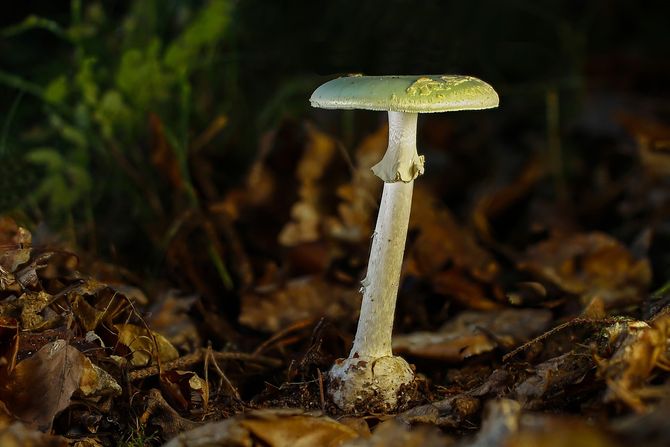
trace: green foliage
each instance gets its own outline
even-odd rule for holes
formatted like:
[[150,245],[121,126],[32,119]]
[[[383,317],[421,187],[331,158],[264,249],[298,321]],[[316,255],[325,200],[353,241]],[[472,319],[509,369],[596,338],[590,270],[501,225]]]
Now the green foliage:
[[134,116],[131,108],[126,104],[124,99],[120,92],[116,90],[108,90],[102,96],[94,112],[94,118],[100,128],[103,138],[110,140],[116,138],[127,138],[130,134],[134,122]]
[[231,3],[227,0],[213,0],[197,13],[196,17],[189,23],[181,34],[168,47],[165,53],[164,60],[165,66],[175,72],[188,75],[188,71],[200,65],[199,60],[203,54],[214,50],[218,42],[222,40],[229,24],[231,13]]
[[44,91],[44,100],[48,103],[53,104],[57,104],[64,103],[68,95],[69,91],[69,85],[66,76],[60,75],[51,81],[46,87]]
[[137,419],[135,423],[136,428],[130,433],[126,436],[118,443],[118,447],[147,447],[151,446],[156,445],[159,439],[158,435],[156,433],[148,434],[146,433],[145,429]]
[[169,97],[171,84],[170,74],[165,72],[160,59],[160,44],[159,40],[153,40],[147,47],[129,49],[123,53],[120,66],[116,78],[116,85],[123,94],[132,101],[134,106],[142,110],[147,110],[158,106]]
[[[231,0],[188,1],[169,4],[155,0],[133,2],[121,17],[104,2],[72,0],[69,24],[32,14],[18,24],[0,31],[0,37],[11,41],[44,29],[65,46],[59,58],[39,58],[34,61],[39,73],[48,75],[35,78],[28,73],[0,72],[0,85],[30,96],[30,106],[38,104],[42,118],[25,119],[16,125],[29,133],[11,132],[12,116],[5,117],[4,132],[0,154],[0,173],[14,174],[17,166],[39,173],[29,195],[22,201],[4,200],[3,207],[16,206],[26,209],[38,203],[51,224],[96,218],[96,225],[105,218],[110,203],[123,204],[135,226],[140,222],[156,222],[165,205],[146,206],[146,193],[166,204],[196,205],[195,190],[190,181],[188,148],[194,107],[191,84],[195,78],[215,70],[217,51],[225,41],[233,9]],[[153,164],[148,129],[151,114],[158,117],[166,139],[176,158],[184,185],[181,191],[172,190]],[[222,113],[207,102],[198,111],[198,116],[211,117]],[[11,159],[2,154],[10,150],[14,154]],[[208,123],[194,124],[201,131]],[[184,196],[181,201],[175,201],[174,194]],[[169,213],[178,213],[184,210],[174,209]]]
[[34,197],[38,200],[47,200],[51,211],[57,213],[67,213],[90,192],[91,180],[88,170],[83,166],[67,159],[64,155],[54,148],[38,148],[30,151],[26,157],[28,161],[43,167],[44,171],[41,182],[34,192]]
[[9,27],[2,31],[2,37],[11,37],[29,31],[37,29],[44,29],[63,39],[70,40],[67,31],[62,28],[57,22],[49,19],[33,15],[29,15],[20,23]]

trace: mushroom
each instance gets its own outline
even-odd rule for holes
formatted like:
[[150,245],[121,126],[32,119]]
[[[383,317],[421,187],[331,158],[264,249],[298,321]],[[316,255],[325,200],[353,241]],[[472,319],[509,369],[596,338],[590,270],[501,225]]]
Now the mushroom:
[[366,277],[362,281],[362,305],[353,346],[348,359],[338,359],[330,371],[328,392],[334,403],[341,409],[348,412],[392,412],[407,402],[415,388],[414,371],[404,359],[392,354],[392,328],[410,212],[414,179],[424,172],[424,157],[417,154],[416,135],[418,113],[487,109],[498,106],[499,97],[490,85],[474,77],[454,75],[416,76],[366,76],[357,75],[330,80],[315,90],[310,98],[311,106],[328,109],[362,109],[388,112],[389,128],[389,141],[387,150],[381,161],[371,168],[374,173],[385,182],[373,237]]

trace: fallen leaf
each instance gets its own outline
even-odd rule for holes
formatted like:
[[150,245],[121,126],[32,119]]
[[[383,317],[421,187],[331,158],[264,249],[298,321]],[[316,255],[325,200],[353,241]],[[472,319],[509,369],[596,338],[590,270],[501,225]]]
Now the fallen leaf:
[[68,440],[60,436],[52,436],[30,428],[19,422],[15,422],[8,426],[0,426],[0,446],[5,447],[68,447]]
[[307,126],[307,136],[308,142],[302,157],[296,169],[296,176],[299,181],[298,200],[291,208],[291,220],[284,226],[279,235],[279,242],[283,245],[289,247],[318,240],[321,236],[322,217],[320,209],[320,204],[322,200],[320,181],[332,159],[336,149],[336,143],[331,137],[317,130],[312,126]]
[[645,412],[646,407],[641,396],[640,392],[650,378],[653,370],[659,366],[670,370],[670,359],[668,355],[668,338],[670,334],[670,314],[666,313],[655,320],[651,325],[641,321],[632,321],[616,323],[608,328],[613,347],[613,354],[608,359],[597,359],[599,376],[605,379],[608,389],[604,397],[604,402],[622,401],[639,413]]
[[208,383],[198,376],[195,372],[174,370],[162,372],[160,376],[161,388],[172,402],[176,403],[182,410],[207,409],[209,398],[209,387]]
[[358,432],[328,417],[318,417],[300,414],[293,414],[280,410],[261,410],[253,413],[239,422],[241,426],[248,429],[253,438],[259,439],[270,447],[311,447],[316,446],[333,447],[342,445],[345,441],[359,437]]
[[361,436],[356,430],[325,416],[314,416],[306,414],[299,410],[283,409],[266,409],[251,412],[245,415],[206,424],[187,432],[181,433],[167,443],[163,447],[203,447],[217,445],[248,447],[259,445],[270,447],[332,447],[341,446],[344,442]]
[[55,416],[70,405],[72,394],[78,390],[86,362],[85,356],[62,339],[45,345],[31,357],[18,363],[6,382],[0,389],[0,399],[6,403],[12,414],[22,421],[42,431],[48,431],[51,427]]
[[662,122],[649,119],[648,117],[642,118],[631,113],[623,112],[619,112],[616,117],[617,121],[636,139],[638,153],[641,164],[646,170],[649,175],[661,178],[666,178],[670,173],[670,126]]
[[104,447],[104,444],[99,441],[98,439],[89,437],[90,438],[85,438],[77,441],[72,444],[72,447]]
[[101,368],[94,364],[87,358],[85,358],[78,391],[81,396],[89,398],[94,398],[106,396],[118,396],[122,394],[122,388],[111,375]]
[[132,301],[129,297],[104,283],[102,283],[90,278],[86,278],[73,288],[68,293],[73,313],[80,325],[87,331],[92,331],[98,328],[101,324],[105,323],[111,326],[114,319],[124,313],[136,301]]
[[642,300],[651,281],[651,267],[647,259],[635,259],[623,245],[613,238],[603,233],[594,233],[567,235],[556,235],[529,248],[523,260],[518,263],[518,268],[534,275],[559,287],[564,291],[581,297],[582,304],[586,305],[595,297],[600,297],[607,309],[638,303]]
[[[18,305],[21,309],[20,319],[21,321],[21,326],[23,330],[35,330],[41,328],[48,322],[41,314],[52,300],[54,298],[46,292],[41,291],[39,292],[27,292],[21,295],[18,300]],[[52,313],[51,318],[57,318],[57,314]]]
[[397,419],[407,425],[426,424],[433,424],[439,427],[450,428],[460,428],[479,412],[481,404],[479,399],[465,394],[460,394],[441,400],[435,401],[429,404],[414,407],[398,415]]
[[15,272],[18,267],[26,262],[30,259],[32,238],[30,232],[26,229],[17,225],[13,219],[4,216],[0,216],[0,270],[5,270],[10,273]]
[[355,151],[355,164],[350,182],[338,186],[337,195],[341,201],[337,208],[337,216],[330,216],[327,221],[328,232],[333,238],[353,243],[360,243],[368,240],[372,232],[379,204],[379,198],[383,183],[371,172],[371,167],[381,159],[386,151],[388,140],[388,125],[383,125],[376,131],[364,139]]
[[486,402],[483,419],[480,431],[477,434],[470,442],[464,442],[462,447],[497,447],[503,445],[509,436],[517,432],[521,415],[521,405],[516,401],[509,399],[499,399]]
[[[161,435],[164,439],[171,439],[180,433],[187,434],[200,424],[183,417],[167,403],[159,390],[153,388],[149,390],[146,408],[139,420],[141,424],[146,426],[150,420],[152,425],[159,427]],[[209,433],[203,433],[202,438],[194,439],[194,446],[213,446],[210,443]],[[177,444],[181,447],[187,444]],[[211,424],[207,424],[201,427],[206,427]],[[231,443],[236,447],[238,444]],[[251,444],[240,444],[246,446]],[[223,433],[221,437],[226,437]]]
[[256,444],[252,439],[248,431],[240,425],[238,420],[232,418],[215,422],[211,422],[191,430],[179,433],[176,437],[171,438],[163,447],[208,447],[219,446],[242,447],[255,447]]
[[432,279],[433,289],[436,294],[447,297],[459,303],[468,308],[478,310],[492,310],[502,308],[502,304],[489,298],[485,288],[479,283],[472,280],[463,272],[457,269],[449,269],[437,273]]
[[361,295],[357,290],[336,285],[318,276],[310,276],[289,280],[285,285],[266,291],[257,291],[243,294],[239,322],[254,329],[275,332],[297,321],[308,319],[318,319],[324,316],[334,319],[355,318],[360,305]]
[[47,267],[49,260],[57,253],[53,252],[44,252],[35,256],[28,263],[21,266],[14,274],[15,278],[20,285],[20,290],[22,291],[30,287],[35,288],[38,284],[39,281],[38,272]]
[[131,365],[138,367],[148,366],[158,361],[165,362],[176,359],[179,355],[177,351],[167,339],[161,335],[148,329],[131,324],[118,324],[114,326],[118,332],[118,341],[129,348],[132,354],[130,361]]
[[447,208],[441,205],[435,195],[425,187],[418,184],[415,187],[409,226],[410,231],[418,231],[416,238],[407,248],[405,271],[420,276],[432,276],[449,264],[453,265],[470,274],[474,279],[484,282],[492,282],[501,268],[491,255],[478,244],[472,232],[461,226]]
[[583,418],[530,414],[523,414],[519,422],[519,429],[515,432],[510,434],[500,446],[506,447],[617,447],[623,445],[604,431]]
[[566,391],[570,386],[579,384],[595,366],[592,357],[584,348],[583,352],[569,352],[536,365],[531,368],[527,367],[526,371],[531,370],[531,375],[516,385],[513,391],[513,395],[525,408],[536,409],[551,407],[556,399],[569,399],[571,394]]
[[437,427],[431,427],[427,425],[412,427],[394,419],[390,419],[379,424],[375,429],[371,437],[367,438],[360,438],[349,441],[341,445],[344,447],[442,447],[448,445],[450,440],[444,435],[440,431]]
[[457,362],[472,356],[488,352],[500,346],[509,348],[528,340],[548,327],[552,315],[550,311],[542,309],[505,309],[500,311],[480,312],[471,311],[463,312],[447,323],[438,332],[427,332],[423,331],[394,336],[393,341],[393,348],[396,353],[450,362]]
[[146,320],[149,326],[169,340],[171,344],[184,352],[191,352],[201,345],[201,342],[197,327],[188,313],[197,299],[197,296],[180,296],[175,290],[171,290],[159,296],[155,303],[151,308]]

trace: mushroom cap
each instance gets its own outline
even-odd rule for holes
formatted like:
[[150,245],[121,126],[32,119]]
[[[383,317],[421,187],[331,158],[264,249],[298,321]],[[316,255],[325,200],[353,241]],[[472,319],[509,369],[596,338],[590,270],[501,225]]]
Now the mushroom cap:
[[357,109],[419,113],[424,113],[467,110],[477,110],[497,107],[499,103],[498,94],[489,84],[475,77],[460,75],[418,75],[396,76],[365,76],[355,75],[331,80],[318,87],[309,99],[313,107],[329,109]]

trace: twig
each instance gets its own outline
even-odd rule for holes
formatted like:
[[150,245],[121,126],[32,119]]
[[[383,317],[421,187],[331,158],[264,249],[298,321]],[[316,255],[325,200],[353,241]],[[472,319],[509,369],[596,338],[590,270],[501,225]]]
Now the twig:
[[535,338],[527,342],[501,357],[504,364],[519,353],[526,350],[536,343],[542,341],[550,336],[567,328],[580,325],[603,324],[603,325],[610,324],[618,320],[610,318],[604,319],[590,319],[578,317],[561,324],[555,327]]
[[234,385],[232,384],[218,364],[213,356],[213,351],[209,345],[206,352],[206,358],[212,358],[212,363],[215,369],[219,375],[222,382],[224,382],[233,396],[237,401],[242,401],[238,391]]
[[312,319],[303,319],[277,332],[264,342],[260,345],[253,351],[253,355],[257,355],[269,348],[269,347],[283,338],[289,334],[303,329],[311,324],[315,321]]
[[[278,367],[282,365],[282,361],[274,358],[262,356],[258,356],[246,353],[230,352],[214,352],[212,354],[212,358],[221,361],[237,360],[255,363],[274,368]],[[162,366],[162,370],[182,369],[205,361],[205,350],[201,348],[196,351],[169,362],[165,362]],[[129,381],[134,381],[144,379],[159,374],[159,369],[157,365],[153,365],[142,369],[133,371],[128,374]]]

